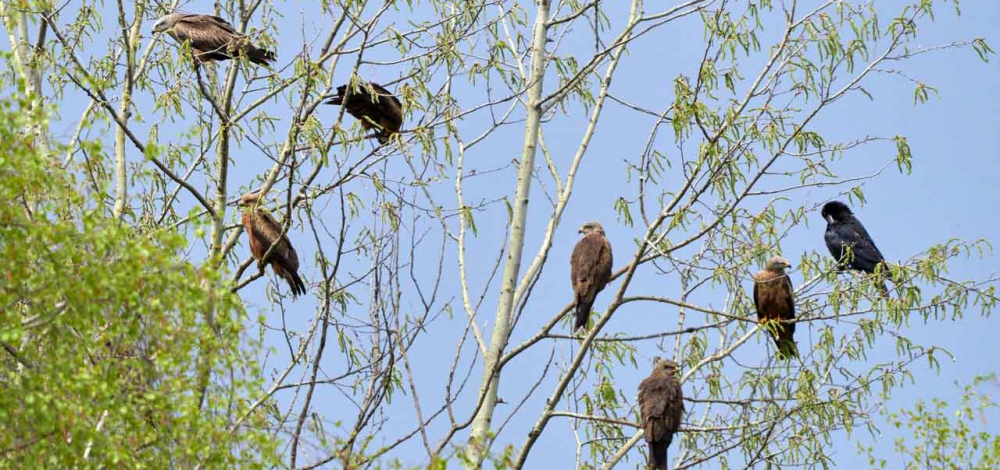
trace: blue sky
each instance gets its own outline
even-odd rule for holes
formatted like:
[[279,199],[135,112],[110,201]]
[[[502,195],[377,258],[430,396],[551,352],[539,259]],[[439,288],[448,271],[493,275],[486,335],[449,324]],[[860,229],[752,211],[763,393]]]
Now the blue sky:
[[[936,87],[938,93],[926,104],[914,106],[912,83],[899,75],[879,74],[869,82],[875,101],[856,95],[840,101],[811,126],[832,142],[872,135],[908,137],[914,158],[912,175],[900,175],[892,164],[864,187],[868,204],[853,208],[888,259],[900,262],[951,238],[996,240],[996,183],[1000,168],[995,120],[1000,110],[996,60],[984,65],[970,49],[928,54],[891,66]],[[626,182],[626,161],[636,161],[654,120],[610,101],[577,177],[573,200],[566,209],[544,272],[510,341],[515,345],[529,337],[570,300],[568,261],[578,226],[586,220],[601,219],[616,252],[616,268],[623,267],[644,227],[624,225],[613,209],[618,196],[635,197],[635,184]],[[400,252],[402,258],[412,255],[416,281],[426,289],[443,265],[441,288],[429,331],[408,353],[425,416],[442,403],[444,381],[466,324],[457,283],[454,243],[440,256],[441,235],[433,220],[404,210],[400,244],[426,236],[416,253]],[[954,353],[954,361],[943,361],[940,374],[918,365],[915,385],[896,392],[886,407],[894,409],[934,397],[955,398],[958,389],[952,383],[968,384],[975,375],[997,372],[991,333],[997,329],[997,318],[982,319],[971,309],[961,321],[935,321],[928,325],[914,318],[906,332],[915,342],[943,347]],[[694,77],[700,59],[701,23],[692,15],[631,46],[612,85],[612,95],[660,112],[673,101],[673,80],[678,74]],[[511,196],[523,137],[522,123],[501,128],[466,154],[466,172],[476,169],[481,176],[465,179],[465,200],[468,205]],[[961,18],[944,5],[937,10],[937,22],[922,24],[919,45],[935,46],[982,37],[996,47],[995,26],[1000,19],[997,2],[965,2]],[[549,356],[566,363],[577,348],[567,340],[547,340],[510,363],[499,392],[510,404],[500,406],[493,422],[503,422],[520,397],[536,383]],[[490,277],[508,224],[504,204],[493,202],[475,215],[479,236],[468,240],[471,293],[476,300]],[[329,28],[329,16],[318,15],[312,2],[286,2],[269,32],[278,42],[279,65],[287,65],[314,33]],[[427,207],[431,204],[412,183],[418,176],[436,176],[433,162],[415,146],[407,151],[409,162],[395,155],[376,168],[404,200]],[[577,105],[544,126],[546,145],[564,175],[581,136],[586,114]],[[240,294],[273,327],[285,321],[292,330],[305,331],[316,310],[311,295],[289,304],[284,320],[263,294],[264,281],[274,283],[271,273]],[[532,452],[527,468],[570,466],[575,444],[568,419],[556,417]],[[664,330],[676,327],[676,312],[638,303],[618,311],[605,332]],[[841,177],[864,176],[885,167],[896,153],[893,142],[878,142],[850,152],[830,166]],[[533,184],[523,267],[537,251],[550,209],[551,181],[540,166],[543,184]],[[827,256],[822,241],[823,222],[817,210],[809,214],[808,224],[794,227],[782,244],[782,253],[794,263],[806,252]],[[639,371],[626,366],[615,372],[615,385],[631,400],[652,356],[673,355],[674,341],[670,339],[635,343]],[[552,371],[505,429],[495,449],[507,444],[519,446],[555,383]],[[258,148],[246,142],[235,155],[229,187],[232,194],[253,186],[271,164]],[[329,421],[354,419],[344,390],[334,387],[319,387],[315,409]],[[297,219],[289,236],[299,251],[305,277],[315,283],[320,273],[311,261],[317,248],[304,219]],[[873,441],[863,430],[849,437],[841,435],[828,451],[839,469],[864,468],[868,460],[855,455],[854,441]],[[394,397],[383,439],[389,442],[415,424],[410,394]],[[83,93],[73,92],[60,104],[61,118],[51,126],[55,136],[69,135],[87,101]],[[956,279],[983,279],[996,274],[996,256],[953,263],[950,273]],[[667,295],[677,292],[676,278],[655,275],[650,268],[639,277],[629,293]],[[454,167],[447,166],[428,186],[437,204],[454,209]],[[822,187],[795,192],[779,209],[821,204],[846,188]],[[262,137],[272,153],[288,131],[288,100],[283,96],[264,107],[280,119],[273,134]],[[283,335],[266,332],[267,368],[281,368],[289,358]],[[396,80],[402,72],[398,66],[362,65],[361,75],[380,82]],[[454,93],[467,109],[486,100],[480,85],[456,84]],[[488,115],[481,112],[457,123],[466,142],[488,127]],[[594,47],[582,24],[560,44],[580,55]],[[427,456],[416,438],[393,454],[408,466],[422,463]],[[487,287],[478,323],[492,322],[499,285],[497,279]],[[475,362],[464,398],[455,405],[460,418],[466,415],[481,373],[481,363]],[[351,292],[362,300],[337,320],[344,323],[366,314],[368,291],[361,285]],[[332,346],[323,360],[323,373],[333,377],[344,371],[344,360]],[[402,311],[416,315],[421,309],[410,280],[403,280]],[[332,234],[341,228],[335,199],[317,214]],[[161,144],[181,141],[176,134],[191,123],[161,121]],[[362,218],[384,236],[394,235],[370,204]],[[758,336],[741,350],[741,358],[769,351],[767,338]],[[662,127],[655,148],[676,156],[671,129]],[[869,365],[895,358],[891,342],[885,342],[869,356]],[[370,182],[360,179],[347,188],[370,202],[375,195]],[[874,439],[880,456],[894,461],[891,439]],[[362,272],[368,260],[360,255],[345,261],[348,272]],[[462,350],[460,371],[467,370],[475,352],[469,341]],[[185,10],[208,12],[214,1],[182,2]],[[333,149],[348,161],[356,161],[370,146],[352,150]],[[328,126],[336,119],[337,108],[321,108],[317,116]],[[391,61],[394,50],[377,47],[367,58]],[[614,284],[599,297],[594,309],[602,311],[618,286]],[[144,136],[158,117],[149,112],[136,134]],[[404,28],[406,16],[392,11],[385,22]],[[760,57],[740,61],[745,75],[752,75]],[[876,6],[888,13],[898,9],[902,1],[879,1]],[[342,64],[335,73],[335,83],[346,81],[351,67]],[[703,305],[720,309],[726,300],[702,296]],[[441,419],[430,427],[432,444],[445,428]],[[800,345],[811,343],[812,326],[800,329]],[[641,457],[636,447],[622,468],[634,468]],[[665,172],[664,188],[679,181],[676,169]],[[992,416],[984,426],[1000,432],[1000,416]],[[323,449],[307,449],[306,460],[324,455]],[[282,404],[296,398],[291,391],[277,395]],[[235,250],[241,261],[250,254],[245,244]],[[319,180],[332,180],[336,170],[326,168]],[[140,106],[149,106],[153,96],[137,96]],[[144,29],[143,48],[150,39],[151,21]],[[193,200],[181,192],[181,207],[189,207]],[[111,134],[90,134],[111,144]],[[594,386],[592,377],[582,384],[585,392]],[[801,273],[792,273],[793,282],[802,283]],[[437,78],[428,88],[435,89],[444,83]],[[160,52],[175,53],[170,42]],[[621,12],[611,13],[617,27]],[[410,116],[406,128],[422,116]],[[564,335],[565,324],[553,331]],[[290,380],[299,381],[300,368]],[[348,233],[356,237],[359,224]]]

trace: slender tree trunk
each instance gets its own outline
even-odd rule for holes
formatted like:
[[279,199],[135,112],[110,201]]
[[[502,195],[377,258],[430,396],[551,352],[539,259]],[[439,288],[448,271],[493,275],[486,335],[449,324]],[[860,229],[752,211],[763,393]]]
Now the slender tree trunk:
[[[11,47],[15,69],[25,83],[29,94],[32,98],[31,106],[34,110],[42,105],[42,69],[41,58],[31,40],[29,36],[28,21],[29,17],[25,12],[12,7],[7,1],[0,1],[0,16],[6,29]],[[45,155],[49,154],[47,120],[43,120],[37,124],[29,127],[26,132],[35,136],[34,142]],[[44,41],[47,30],[45,21],[39,21],[40,24],[36,41],[40,46]]]
[[[121,98],[119,113],[123,122],[127,123],[131,114],[130,110],[132,94],[134,86],[138,50],[142,21],[146,5],[146,1],[138,1],[135,5],[135,17],[128,33],[125,49],[127,68],[126,67],[125,86]],[[126,135],[124,127],[118,126],[116,130],[115,141],[115,200],[113,212],[114,218],[121,220],[127,204],[128,192],[126,158]]]
[[495,369],[511,334],[515,291],[519,276],[524,240],[532,173],[541,119],[541,101],[545,68],[545,48],[550,0],[536,0],[537,11],[532,43],[531,73],[529,77],[526,124],[524,144],[513,205],[513,216],[508,254],[502,280],[502,289],[488,351],[484,359],[483,383],[480,390],[486,389],[486,397],[473,422],[470,438],[470,449],[473,462],[479,465],[488,452],[492,418],[495,409],[500,375]]

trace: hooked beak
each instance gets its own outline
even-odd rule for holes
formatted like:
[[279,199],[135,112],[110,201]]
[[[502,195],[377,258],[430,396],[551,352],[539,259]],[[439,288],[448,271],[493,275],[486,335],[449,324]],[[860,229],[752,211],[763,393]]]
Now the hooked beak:
[[827,222],[831,224],[835,222],[835,221],[832,215],[828,214],[824,216],[824,218]]

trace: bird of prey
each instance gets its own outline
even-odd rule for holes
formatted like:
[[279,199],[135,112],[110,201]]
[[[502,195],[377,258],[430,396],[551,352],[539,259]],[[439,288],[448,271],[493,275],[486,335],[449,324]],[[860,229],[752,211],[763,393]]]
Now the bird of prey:
[[667,450],[679,428],[684,409],[682,388],[675,374],[678,367],[676,363],[670,360],[658,360],[654,366],[653,372],[641,382],[638,391],[638,400],[644,437],[649,446],[648,463],[646,468],[654,470],[667,470]]
[[578,231],[585,236],[576,244],[571,257],[571,280],[575,298],[575,331],[586,325],[596,295],[603,289],[610,279],[612,272],[612,248],[605,236],[603,228],[599,222],[592,221],[584,224]]
[[190,40],[190,47],[196,59],[200,62],[231,59],[233,55],[245,55],[251,62],[265,66],[276,59],[274,53],[257,47],[250,43],[247,37],[238,33],[225,19],[216,16],[176,12],[159,18],[153,28],[153,33],[167,33],[181,44]]
[[290,286],[293,296],[302,295],[306,290],[305,284],[297,272],[299,265],[297,254],[287,237],[283,235],[279,238],[282,228],[268,213],[259,207],[260,193],[250,193],[241,197],[240,202],[243,209],[242,223],[248,236],[252,256],[260,262],[271,246],[275,245],[268,260],[276,275],[286,281]]
[[773,338],[778,351],[778,359],[784,359],[791,357],[798,357],[797,347],[794,339],[795,323],[784,323],[779,320],[795,320],[795,309],[792,284],[785,269],[791,267],[790,263],[782,257],[774,256],[768,260],[764,270],[757,273],[754,277],[755,282],[754,287],[753,298],[759,321],[763,324],[771,323],[767,328]]
[[368,130],[376,129],[380,131],[377,137],[380,144],[385,144],[392,134],[399,132],[403,119],[402,102],[383,87],[375,83],[360,84],[356,89],[351,90],[348,97],[348,85],[342,85],[337,88],[337,95],[328,100],[325,104],[345,106],[347,112],[360,121],[363,129]]
[[[855,270],[867,273],[874,273],[877,265],[882,264],[885,269],[883,256],[862,224],[853,214],[849,207],[840,201],[833,201],[824,205],[821,213],[827,224],[825,235],[825,242],[831,254],[837,261],[842,271],[846,265]],[[883,295],[887,295],[888,291],[884,282],[880,282],[877,286]]]

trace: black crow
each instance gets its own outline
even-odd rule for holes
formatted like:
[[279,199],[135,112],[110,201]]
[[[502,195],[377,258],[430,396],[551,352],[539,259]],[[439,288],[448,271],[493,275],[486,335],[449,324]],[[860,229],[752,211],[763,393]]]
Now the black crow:
[[[883,265],[883,271],[887,272],[883,256],[862,224],[853,214],[849,207],[840,201],[833,201],[824,205],[821,214],[827,222],[825,234],[825,242],[831,254],[840,264],[840,270],[846,267],[867,273],[874,273],[879,264]],[[888,291],[883,281],[876,285],[883,295],[887,295]],[[845,247],[851,248],[849,256]]]

